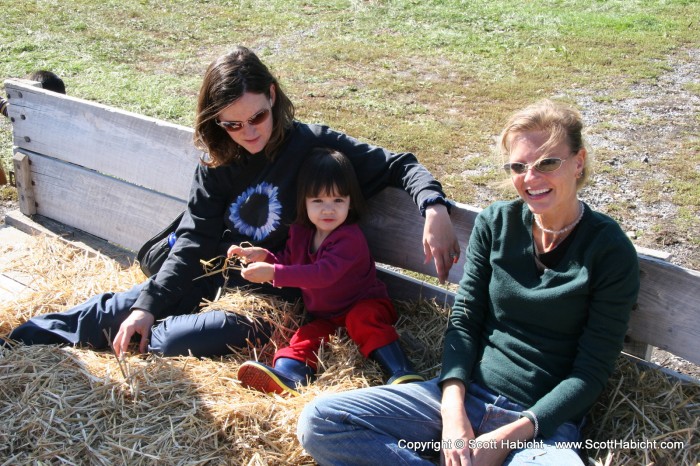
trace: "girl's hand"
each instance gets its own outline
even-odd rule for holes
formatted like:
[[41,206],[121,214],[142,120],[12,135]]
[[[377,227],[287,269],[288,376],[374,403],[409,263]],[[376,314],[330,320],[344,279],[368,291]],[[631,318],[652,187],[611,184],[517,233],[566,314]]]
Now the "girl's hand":
[[274,265],[264,262],[256,262],[248,265],[241,270],[241,276],[245,279],[254,283],[261,283],[272,282],[274,278]]
[[232,245],[227,252],[227,257],[237,256],[241,258],[242,262],[248,264],[258,262],[264,262],[267,256],[267,252],[264,248],[256,247],[242,247],[238,245]]

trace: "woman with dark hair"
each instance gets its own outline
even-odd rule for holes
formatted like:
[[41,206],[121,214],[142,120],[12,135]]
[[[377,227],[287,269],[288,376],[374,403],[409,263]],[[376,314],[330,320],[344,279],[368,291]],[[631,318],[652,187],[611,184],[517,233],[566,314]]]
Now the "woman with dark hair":
[[[65,312],[37,316],[13,330],[9,338],[28,344],[80,344],[103,349],[111,343],[105,333],[112,336],[114,350],[119,354],[126,352],[133,335],[140,334],[139,352],[151,351],[167,355],[213,356],[230,353],[231,349],[245,346],[249,342],[269,338],[262,326],[253,324],[233,313],[215,311],[193,315],[203,298],[212,300],[224,281],[220,274],[194,281],[202,272],[200,260],[225,254],[229,246],[246,242],[276,252],[284,246],[289,227],[296,217],[296,181],[300,167],[315,147],[327,147],[344,153],[350,160],[357,174],[364,195],[368,198],[388,186],[402,187],[410,194],[425,216],[424,247],[427,260],[433,257],[440,280],[445,279],[459,248],[447,209],[449,205],[439,184],[411,153],[394,153],[366,144],[321,125],[309,125],[294,120],[294,108],[274,76],[252,51],[244,47],[238,47],[214,61],[206,71],[199,95],[194,136],[195,145],[208,154],[196,170],[186,212],[176,231],[177,238],[168,258],[155,276],[127,291],[99,295]],[[278,289],[262,283],[253,289],[262,293],[280,295],[288,300],[299,297],[298,289]],[[228,286],[251,286],[239,276],[229,276]]]

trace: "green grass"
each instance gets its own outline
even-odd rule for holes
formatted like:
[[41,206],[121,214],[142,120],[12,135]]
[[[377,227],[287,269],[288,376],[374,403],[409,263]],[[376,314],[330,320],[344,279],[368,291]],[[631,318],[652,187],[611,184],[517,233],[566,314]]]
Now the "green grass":
[[[236,43],[252,47],[275,72],[295,102],[300,120],[320,122],[397,151],[412,151],[447,184],[450,196],[467,203],[475,193],[460,173],[482,169],[475,181],[486,184],[496,178],[497,164],[489,155],[493,137],[511,111],[536,99],[555,95],[566,96],[579,89],[605,90],[607,96],[619,96],[630,83],[652,80],[664,71],[664,57],[678,48],[698,46],[699,29],[700,3],[688,1],[595,1],[587,0],[524,2],[520,1],[266,0],[219,1],[79,0],[71,2],[15,0],[2,2],[3,26],[0,30],[0,77],[22,77],[39,68],[51,69],[63,77],[72,95],[186,125],[192,125],[196,94],[203,72],[210,61]],[[0,160],[9,168],[11,157],[11,136],[9,123],[0,122]],[[485,155],[465,166],[465,155],[475,153]]]
[[17,190],[12,188],[8,185],[0,186],[0,201],[17,201],[18,197]]

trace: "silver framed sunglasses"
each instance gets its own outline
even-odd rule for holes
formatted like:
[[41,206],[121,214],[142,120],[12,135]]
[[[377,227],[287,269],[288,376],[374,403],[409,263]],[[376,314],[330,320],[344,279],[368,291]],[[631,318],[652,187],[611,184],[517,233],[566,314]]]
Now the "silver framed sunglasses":
[[541,173],[550,173],[558,170],[567,159],[553,157],[540,159],[532,164],[517,162],[507,163],[503,165],[503,169],[509,174],[516,174],[518,175],[526,173],[531,168],[532,168]]
[[229,132],[236,132],[241,130],[246,122],[250,125],[254,126],[259,125],[263,123],[267,120],[271,113],[271,109],[263,109],[252,116],[244,122],[242,121],[222,121],[217,118],[215,121],[216,124],[224,129]]

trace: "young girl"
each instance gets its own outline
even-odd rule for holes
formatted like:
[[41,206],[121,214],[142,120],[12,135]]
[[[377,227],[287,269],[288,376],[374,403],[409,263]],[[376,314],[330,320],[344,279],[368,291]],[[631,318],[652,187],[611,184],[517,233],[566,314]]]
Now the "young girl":
[[376,269],[365,238],[356,222],[364,210],[364,201],[352,164],[341,152],[328,149],[315,149],[300,171],[298,182],[297,219],[291,227],[284,251],[276,255],[263,248],[232,246],[228,251],[229,256],[240,256],[248,265],[241,273],[242,277],[254,283],[270,282],[277,287],[300,287],[307,311],[314,320],[298,329],[290,341],[290,346],[276,351],[273,368],[251,360],[241,366],[238,377],[244,386],[268,393],[296,394],[296,385],[306,385],[316,371],[318,350],[323,342],[328,340],[338,327],[345,326],[349,335],[358,345],[363,356],[377,360],[389,376],[389,385],[423,380],[412,368],[398,344],[398,335],[393,326],[397,319],[397,314],[388,296],[385,285],[376,278]]

